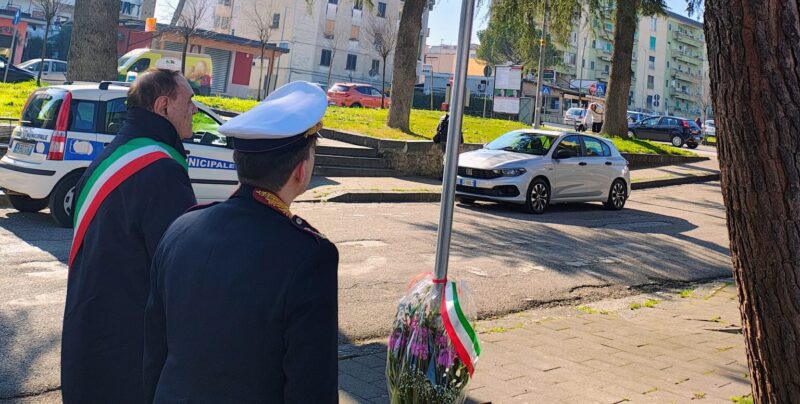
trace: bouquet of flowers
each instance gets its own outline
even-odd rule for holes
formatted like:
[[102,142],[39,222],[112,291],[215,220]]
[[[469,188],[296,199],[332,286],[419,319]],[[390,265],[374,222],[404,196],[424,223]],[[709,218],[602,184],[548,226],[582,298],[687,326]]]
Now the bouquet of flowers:
[[470,304],[469,295],[465,285],[450,281],[434,279],[432,275],[428,274],[413,284],[400,302],[388,345],[387,366],[387,383],[392,403],[463,403],[466,397],[466,387],[473,373],[475,364],[480,353],[480,348],[472,323],[476,318],[474,308]]

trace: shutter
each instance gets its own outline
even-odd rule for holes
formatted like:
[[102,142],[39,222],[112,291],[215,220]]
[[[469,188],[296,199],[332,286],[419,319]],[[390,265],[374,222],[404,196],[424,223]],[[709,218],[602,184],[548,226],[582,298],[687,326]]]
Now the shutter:
[[183,45],[182,43],[174,42],[164,42],[164,47],[163,45],[164,50],[180,52],[184,51],[183,50]]
[[230,72],[231,52],[226,50],[205,47],[204,52],[210,56],[212,61],[212,84],[211,89],[213,93],[223,93],[226,91]]

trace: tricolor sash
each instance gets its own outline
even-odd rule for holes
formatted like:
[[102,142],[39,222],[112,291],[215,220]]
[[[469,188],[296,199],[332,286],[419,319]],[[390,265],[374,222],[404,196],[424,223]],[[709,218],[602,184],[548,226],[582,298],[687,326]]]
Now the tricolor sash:
[[186,159],[172,147],[149,138],[137,137],[120,146],[96,167],[84,186],[77,200],[73,214],[75,230],[68,263],[70,267],[82,244],[85,233],[88,227],[102,203],[113,190],[127,179],[149,165],[161,159],[172,158],[188,170]]
[[456,350],[457,355],[467,368],[471,377],[474,371],[474,367],[480,354],[480,346],[475,332],[462,310],[459,301],[455,282],[447,282],[444,286],[444,293],[442,297],[441,310],[442,317],[446,331]]

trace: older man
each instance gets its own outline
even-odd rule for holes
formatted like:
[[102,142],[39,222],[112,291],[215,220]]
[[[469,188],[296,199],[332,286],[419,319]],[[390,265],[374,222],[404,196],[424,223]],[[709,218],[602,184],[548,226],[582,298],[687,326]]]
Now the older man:
[[75,230],[69,261],[68,283],[62,342],[62,394],[65,403],[140,403],[144,401],[142,377],[144,311],[149,290],[151,261],[158,242],[172,221],[196,203],[187,172],[186,154],[181,140],[192,136],[192,115],[197,111],[192,100],[193,92],[186,79],[177,72],[166,70],[151,70],[140,76],[133,84],[127,97],[128,117],[116,137],[86,171],[76,187],[76,201],[73,206]]

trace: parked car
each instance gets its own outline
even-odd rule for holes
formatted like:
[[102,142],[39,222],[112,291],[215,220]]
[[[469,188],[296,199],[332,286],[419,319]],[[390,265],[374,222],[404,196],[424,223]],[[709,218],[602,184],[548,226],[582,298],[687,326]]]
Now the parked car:
[[627,115],[628,123],[634,123],[639,122],[644,119],[651,117],[652,116],[643,112],[633,111],[627,111]]
[[[14,130],[8,152],[0,161],[0,188],[4,189],[13,207],[22,212],[37,212],[49,206],[51,216],[62,226],[72,227],[71,213],[75,186],[82,173],[114,137],[127,115],[126,101],[128,88],[106,82],[98,84],[49,86],[34,91],[24,106],[19,126]],[[223,120],[207,107],[196,102],[199,110],[193,118],[194,133],[192,138],[184,140],[184,146],[190,154],[187,159],[189,173],[195,194],[199,202],[223,201],[234,191],[238,183],[233,158],[233,151],[227,138],[216,130]]]
[[[332,105],[346,107],[356,107],[381,108],[381,91],[371,85],[354,83],[335,83],[327,92],[328,105]],[[390,96],[384,96],[384,105],[387,109],[391,103]]]
[[715,120],[706,120],[703,125],[703,134],[706,136],[716,136],[715,124]]
[[618,210],[623,208],[631,190],[628,163],[609,140],[599,137],[571,132],[556,132],[526,129],[513,131],[505,134],[488,144],[483,149],[460,154],[455,197],[462,203],[472,203],[477,200],[507,202],[524,206],[527,211],[538,214],[543,213],[550,204],[558,203],[602,201],[608,209]]
[[576,124],[582,120],[586,113],[586,109],[584,108],[572,107],[567,110],[564,115],[563,122],[565,125]]
[[[17,83],[33,80],[37,77],[30,72],[24,69],[22,69],[12,64],[8,64],[8,70],[7,77],[5,82],[10,83]],[[0,60],[0,82],[2,82],[5,76],[5,72],[7,64],[6,60]]]
[[44,63],[41,59],[32,59],[17,65],[21,68],[30,71],[36,76],[38,76],[39,68],[43,65],[44,67],[42,71],[42,81],[53,84],[63,84],[66,80],[67,62],[53,59],[44,59]]
[[673,146],[678,147],[686,146],[693,149],[697,147],[701,143],[703,138],[700,127],[692,120],[684,118],[669,116],[658,116],[645,119],[636,123],[629,123],[628,128],[628,136],[641,139],[670,142]]

